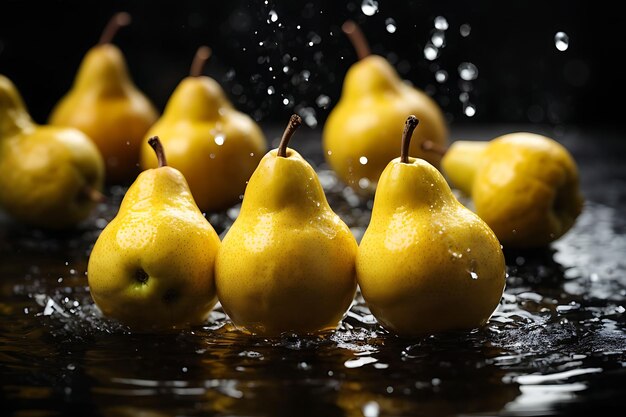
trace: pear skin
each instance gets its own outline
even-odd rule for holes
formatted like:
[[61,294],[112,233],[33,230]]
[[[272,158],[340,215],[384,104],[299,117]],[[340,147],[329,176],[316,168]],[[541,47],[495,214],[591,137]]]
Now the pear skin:
[[574,159],[562,145],[547,137],[525,132],[506,134],[491,141],[480,159],[472,190],[472,196],[477,214],[492,228],[505,247],[528,248],[543,247],[565,234],[574,224],[583,207],[584,200],[580,192],[578,172]]
[[62,229],[71,227],[88,217],[95,205],[100,199],[104,176],[104,163],[96,147],[86,135],[76,129],[37,125],[32,121],[16,88],[8,78],[0,75],[0,205],[9,215],[23,223],[48,229]]
[[77,128],[85,133],[94,141],[104,158],[107,171],[107,183],[126,183],[131,181],[139,171],[139,148],[146,132],[154,123],[158,116],[157,111],[148,99],[135,86],[128,71],[124,57],[119,48],[108,42],[103,42],[88,51],[80,66],[74,84],[68,93],[60,101],[53,110],[50,117],[50,124],[58,126],[69,126]]
[[359,193],[373,195],[380,175],[388,163],[397,156],[397,138],[401,136],[403,123],[407,114],[415,114],[420,120],[411,143],[411,154],[426,159],[435,166],[439,166],[441,157],[436,153],[426,152],[421,149],[421,143],[428,141],[444,146],[447,141],[447,128],[443,113],[435,101],[422,91],[406,84],[388,62],[382,57],[370,54],[364,38],[356,26],[348,21],[344,26],[344,31],[352,35],[358,33],[358,40],[354,42],[361,58],[347,71],[340,100],[330,114],[323,131],[323,145],[326,161],[342,180]]
[[455,141],[444,153],[441,163],[442,169],[446,176],[453,186],[463,192],[466,196],[471,196],[477,169],[481,165],[480,160],[489,142],[479,141]]
[[273,150],[264,156],[249,182],[239,216],[225,236],[216,260],[216,284],[218,296],[224,309],[238,328],[251,333],[271,337],[286,332],[305,334],[334,329],[352,303],[356,288],[354,264],[357,248],[356,241],[349,229],[331,209],[314,170],[295,150],[286,147],[289,138],[300,121],[299,117],[294,115],[278,149]]
[[[158,133],[164,137],[163,142],[168,151],[168,160],[171,166],[180,170],[187,180],[195,200],[201,210],[211,212],[223,210],[238,202],[246,187],[247,182],[267,149],[266,141],[258,125],[248,116],[236,110],[228,100],[219,84],[213,79],[198,74],[187,77],[181,82],[172,95],[162,116],[148,132],[147,137]],[[157,163],[154,153],[148,145],[146,139],[141,150],[141,167],[145,169],[155,167]]]
[[[401,156],[391,161],[381,175],[374,202],[371,221],[360,243],[356,264],[358,282],[364,297],[373,314],[384,327],[400,335],[410,337],[445,331],[475,328],[485,323],[498,305],[505,287],[506,265],[499,241],[486,223],[456,200],[445,180],[436,168],[422,159],[408,157],[408,143]],[[409,127],[402,143],[407,143],[411,133]]]
[[[98,239],[89,258],[88,277],[92,297],[104,315],[114,318],[138,331],[162,330],[200,324],[205,320],[216,302],[214,278],[214,260],[221,242],[215,231],[196,206],[184,177],[178,170],[167,166],[163,156],[159,167],[142,172],[128,190],[123,200],[117,215],[104,229]],[[152,142],[160,155],[164,155],[158,140]]]

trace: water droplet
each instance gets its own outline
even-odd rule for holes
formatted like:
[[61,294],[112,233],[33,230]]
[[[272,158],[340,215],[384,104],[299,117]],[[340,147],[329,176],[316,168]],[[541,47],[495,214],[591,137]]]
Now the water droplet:
[[437,16],[434,20],[434,25],[436,29],[445,31],[446,30],[447,30],[449,26],[446,18],[442,16]]
[[273,95],[275,92],[275,88],[273,86],[269,86],[267,89],[267,94],[269,95]]
[[459,75],[462,79],[468,81],[475,80],[478,76],[478,69],[473,63],[469,62],[464,62],[459,65],[458,69]]
[[284,98],[283,101],[282,101],[285,106],[288,105],[289,105],[290,101],[288,98]]
[[476,113],[476,108],[473,104],[469,103],[465,106],[464,110],[464,114],[468,117],[473,117]]
[[380,412],[380,408],[379,404],[375,401],[368,401],[368,402],[364,404],[362,408],[362,412],[364,417],[378,417]]
[[471,31],[471,26],[468,24],[463,24],[460,26],[460,30],[459,30],[462,37],[466,37],[470,35]]
[[372,16],[376,13],[378,12],[378,2],[374,0],[363,0],[361,5],[361,9],[363,13],[367,16]]
[[71,371],[75,370],[76,368],[77,367],[73,364],[71,363],[67,365],[66,368]]
[[214,141],[218,146],[222,146],[223,145],[225,140],[225,136],[224,135],[220,133],[215,136]]
[[327,150],[327,155],[330,155],[328,156],[332,155],[332,151],[330,149],[328,152]]
[[387,32],[391,33],[395,33],[397,28],[395,20],[392,18],[387,18],[385,21],[385,25]]
[[440,83],[444,83],[448,78],[448,73],[444,70],[440,70],[435,73],[435,77],[436,81]]
[[465,103],[469,101],[469,94],[466,92],[464,92],[459,94],[459,101],[463,103]]
[[358,184],[361,189],[367,189],[370,185],[370,180],[367,178],[361,178],[360,180],[359,178]]
[[470,271],[470,275],[473,280],[474,280],[478,279],[478,274],[476,272],[472,271]]
[[564,51],[568,49],[569,45],[569,37],[566,33],[562,32],[557,32],[554,37],[555,47],[556,45],[557,50],[562,51]]
[[215,154],[212,153],[209,155],[210,159],[214,159],[215,158]]
[[365,156],[361,156],[359,159],[360,164],[365,165],[368,163],[368,158]]
[[269,13],[269,17],[271,22],[276,22],[278,19],[278,15],[276,11],[275,10],[271,10]]
[[436,59],[439,55],[439,49],[435,47],[432,43],[427,43],[425,47],[424,48],[424,57],[428,60],[432,61]]
[[434,46],[438,48],[444,47],[445,41],[445,32],[437,30],[436,32],[435,30],[431,37],[431,41]]
[[329,96],[322,94],[318,96],[316,100],[316,105],[321,108],[327,108],[330,103],[330,99]]

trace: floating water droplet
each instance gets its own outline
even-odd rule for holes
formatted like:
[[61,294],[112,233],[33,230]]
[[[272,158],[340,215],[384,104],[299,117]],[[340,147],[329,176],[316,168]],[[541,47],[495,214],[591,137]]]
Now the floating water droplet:
[[275,88],[273,86],[269,86],[267,89],[267,94],[269,95],[273,95],[275,92]]
[[360,164],[365,165],[368,163],[368,158],[365,156],[361,156],[359,159]]
[[469,94],[466,92],[464,92],[459,94],[459,101],[463,103],[465,103],[469,101]]
[[444,47],[445,41],[445,32],[438,30],[436,32],[435,30],[431,37],[431,41],[434,46],[438,48]]
[[215,158],[215,154],[213,153],[212,153],[209,155],[210,159],[214,159]]
[[276,11],[274,10],[270,10],[269,15],[270,21],[272,22],[276,22],[278,19],[278,15]]
[[364,417],[378,417],[380,412],[380,408],[379,404],[375,401],[368,401],[368,402],[364,404],[362,408],[362,412]]
[[290,104],[290,100],[288,98],[284,98],[283,101],[282,101],[285,106]]
[[448,74],[447,71],[444,70],[440,70],[435,73],[435,77],[436,81],[440,83],[444,83],[448,78]]
[[562,32],[557,32],[554,37],[555,47],[556,45],[557,50],[562,51],[564,51],[568,49],[569,45],[569,37],[566,33]]
[[360,178],[358,182],[360,188],[363,189],[367,189],[370,185],[370,180],[367,178]]
[[468,81],[475,80],[478,76],[478,68],[473,63],[469,62],[464,62],[459,65],[458,69],[459,75],[462,79]]
[[361,9],[363,13],[367,16],[372,16],[376,13],[378,12],[378,2],[374,0],[363,0],[361,5]]
[[435,47],[432,43],[427,43],[425,47],[424,48],[424,57],[428,60],[432,61],[436,59],[439,55],[439,49]]
[[462,37],[466,37],[470,35],[471,31],[471,26],[468,24],[463,24],[460,26],[460,30],[459,30]]
[[476,272],[472,271],[470,271],[470,275],[473,280],[474,280],[478,279],[478,274]]
[[476,113],[476,108],[473,104],[469,103],[465,106],[464,110],[464,114],[468,117],[473,117]]
[[215,136],[214,141],[218,146],[222,146],[223,145],[225,140],[225,136],[224,135],[220,133]]
[[329,96],[322,94],[318,96],[316,100],[316,105],[321,108],[327,108],[330,103],[330,99]]
[[446,18],[442,16],[437,16],[434,20],[434,25],[436,29],[445,31],[446,30],[447,30],[449,26]]
[[397,29],[396,23],[394,19],[392,18],[387,18],[385,21],[385,25],[387,32],[391,33],[395,33]]

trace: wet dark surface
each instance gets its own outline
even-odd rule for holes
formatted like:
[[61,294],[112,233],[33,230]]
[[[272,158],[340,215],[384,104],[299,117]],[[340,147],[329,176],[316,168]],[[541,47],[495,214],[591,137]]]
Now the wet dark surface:
[[[335,334],[302,339],[289,335],[275,341],[253,338],[231,331],[223,312],[218,307],[204,326],[174,334],[138,335],[102,317],[89,296],[85,274],[89,252],[100,231],[115,214],[124,188],[109,189],[110,199],[75,233],[53,234],[25,229],[0,216],[0,415],[125,415],[132,416],[199,415],[243,416],[260,415],[285,416],[542,415],[618,415],[625,409],[626,377],[626,224],[625,215],[626,153],[621,133],[596,129],[563,128],[543,131],[568,146],[579,163],[586,206],[574,229],[550,248],[542,251],[506,253],[509,277],[501,305],[485,328],[412,340],[391,336],[378,326],[359,297]],[[320,162],[319,131],[301,130],[291,144],[316,164],[331,204],[359,239],[368,223],[370,205],[344,189]],[[493,126],[453,129],[453,138],[486,139],[529,126]],[[218,233],[223,233],[237,215],[237,207],[225,213],[208,216]],[[278,138],[279,130],[269,130],[268,139]]]

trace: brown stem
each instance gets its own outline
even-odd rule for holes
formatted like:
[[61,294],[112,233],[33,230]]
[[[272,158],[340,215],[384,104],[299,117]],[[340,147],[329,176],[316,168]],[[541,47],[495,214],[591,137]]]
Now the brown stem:
[[91,186],[86,184],[81,188],[79,192],[82,197],[93,202],[98,203],[104,202],[106,199],[105,195],[95,188]]
[[98,44],[101,45],[111,43],[114,37],[120,28],[129,25],[131,22],[131,15],[126,12],[118,12],[111,18],[105,27],[103,31]]
[[190,69],[190,76],[197,77],[201,76],[202,72],[207,61],[210,57],[212,53],[211,47],[206,46],[201,46],[197,50],[192,62]]
[[441,156],[444,156],[448,150],[448,148],[444,146],[438,144],[432,141],[428,140],[425,140],[421,145],[422,150],[435,153]]
[[409,150],[410,142],[413,132],[419,123],[419,121],[416,116],[410,115],[407,119],[405,123],[405,127],[402,136],[402,144],[400,160],[403,163],[409,163]]
[[342,31],[347,35],[355,50],[359,59],[359,60],[371,55],[371,51],[368,43],[366,38],[358,25],[352,20],[347,20],[342,26]]
[[163,146],[158,136],[153,136],[148,140],[148,144],[152,147],[156,154],[158,161],[158,166],[163,167],[167,166],[167,162]]
[[291,138],[302,122],[302,118],[297,114],[293,114],[290,119],[288,124],[284,132],[277,152],[277,156],[282,157],[287,157],[286,151],[289,142]]

